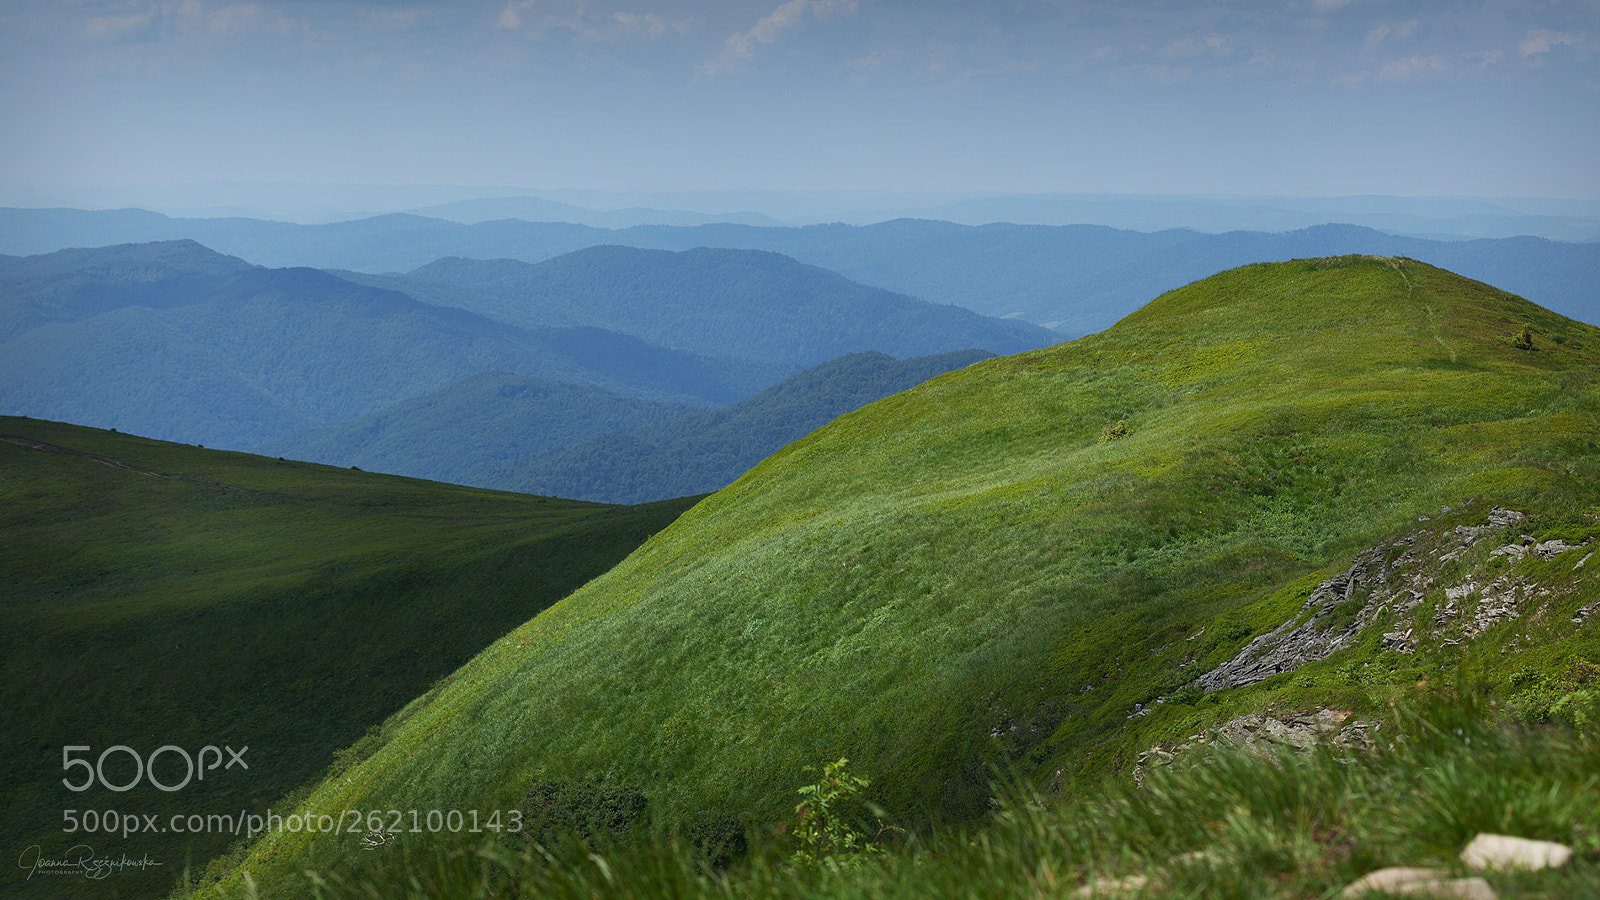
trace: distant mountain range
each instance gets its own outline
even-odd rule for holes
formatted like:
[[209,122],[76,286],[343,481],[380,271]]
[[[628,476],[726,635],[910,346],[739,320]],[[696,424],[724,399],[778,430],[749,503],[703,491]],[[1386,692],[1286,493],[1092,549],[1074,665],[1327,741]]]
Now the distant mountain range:
[[1028,322],[996,320],[959,307],[933,304],[854,282],[839,274],[768,251],[698,248],[678,252],[598,245],[537,264],[508,260],[441,259],[401,277],[365,277],[349,272],[344,277],[401,291],[427,302],[465,309],[519,326],[594,326],[629,334],[657,345],[725,358],[762,360],[797,368],[816,365],[847,353],[878,351],[900,358],[976,346],[1003,355],[1058,343],[1061,335]]
[[509,471],[524,461],[608,434],[620,434],[687,415],[697,407],[623,397],[596,387],[552,382],[501,371],[478,373],[437,391],[403,401],[370,414],[285,435],[253,449],[266,455],[482,487],[507,483]]
[[969,225],[905,219],[864,226],[837,224],[782,228],[713,223],[694,227],[643,225],[613,231],[576,224],[501,220],[465,224],[412,215],[388,215],[323,225],[303,225],[248,219],[174,219],[141,210],[108,211],[0,209],[0,253],[37,254],[69,247],[187,238],[258,264],[354,270],[371,273],[410,271],[444,257],[517,260],[533,263],[597,245],[610,244],[669,250],[709,247],[768,250],[839,273],[848,279],[936,303],[957,305],[987,315],[1021,319],[1075,336],[1104,329],[1153,296],[1230,267],[1258,261],[1357,253],[1410,257],[1497,285],[1581,321],[1600,322],[1600,243],[1564,243],[1529,237],[1447,241],[1398,236],[1364,227],[1328,225],[1281,233],[1241,232],[1206,234],[1182,229],[1147,233],[1097,226]]
[[[1056,334],[1025,323],[1000,321],[858,285],[832,273],[759,251],[709,251],[681,254],[603,247],[541,269],[548,289],[574,298],[556,326],[521,308],[504,292],[496,296],[507,321],[309,268],[267,269],[216,253],[190,240],[63,251],[32,258],[0,257],[0,410],[212,446],[246,449],[305,428],[357,418],[491,370],[592,388],[639,400],[707,407],[731,404],[819,361],[883,346],[908,357],[970,348],[1007,353],[1056,343]],[[451,282],[434,280],[436,296],[449,293]],[[569,434],[574,442],[593,436],[579,429]]]
[[[6,412],[124,430],[159,438],[243,449],[307,426],[359,416],[487,370],[507,370],[551,380],[601,386],[625,395],[670,402],[720,406],[748,395],[787,373],[779,366],[706,357],[651,345],[636,338],[591,327],[522,328],[462,310],[424,304],[398,292],[359,285],[313,269],[269,269],[245,266],[193,243],[119,246],[57,260],[0,260],[0,405]],[[51,273],[75,260],[84,266]]]
[[639,207],[600,211],[538,197],[506,197],[462,200],[412,209],[410,213],[466,224],[507,219],[546,222],[565,222],[603,228],[624,228],[640,225],[694,226],[713,223],[730,223],[763,226],[781,226],[785,223],[761,213],[747,212],[716,215],[680,210],[667,210]]
[[724,487],[768,455],[843,414],[942,374],[995,355],[987,351],[972,350],[899,360],[878,352],[850,354],[809,369],[725,409],[707,410],[622,398],[600,389],[550,383],[502,372],[487,372],[370,415],[285,436],[256,448],[262,454],[469,485],[597,502],[634,503],[710,492]]

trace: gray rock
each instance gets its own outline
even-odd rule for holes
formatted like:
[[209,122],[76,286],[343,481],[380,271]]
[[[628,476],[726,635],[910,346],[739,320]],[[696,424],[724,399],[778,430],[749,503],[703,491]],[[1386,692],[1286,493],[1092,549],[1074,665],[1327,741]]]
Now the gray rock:
[[1496,506],[1491,511],[1488,520],[1490,524],[1498,526],[1508,525],[1526,518],[1525,513]]
[[1554,539],[1537,544],[1534,548],[1534,552],[1540,557],[1546,559],[1552,559],[1570,550],[1577,549],[1582,545],[1573,545],[1559,539]]

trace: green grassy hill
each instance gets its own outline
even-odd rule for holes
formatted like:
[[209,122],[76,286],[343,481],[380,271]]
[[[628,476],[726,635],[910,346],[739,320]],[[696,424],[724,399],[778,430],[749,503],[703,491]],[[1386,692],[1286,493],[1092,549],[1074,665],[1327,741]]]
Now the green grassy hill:
[[[690,504],[687,500],[636,507],[618,507],[487,491],[171,444],[70,425],[0,417],[0,786],[0,830],[18,853],[36,843],[50,856],[86,842],[100,855],[147,855],[164,866],[88,884],[80,878],[32,878],[15,867],[0,880],[0,895],[47,897],[156,897],[166,890],[188,859],[200,866],[235,838],[231,835],[63,833],[66,809],[159,817],[261,810],[329,766],[335,754],[506,632],[616,563]],[[63,770],[65,746],[89,746],[73,755],[95,764],[104,750],[119,744],[145,757],[167,744],[195,754],[204,746],[247,748],[243,762],[169,793],[142,781],[129,791],[70,791],[61,781],[82,782],[81,766]],[[119,750],[105,760],[105,780],[120,785],[139,776],[130,756]],[[169,750],[156,771],[163,784],[181,784],[186,766]]]
[[[985,814],[995,765],[1069,793],[1130,773],[1141,751],[1252,712],[1333,707],[1381,720],[1390,700],[1452,677],[1483,680],[1508,707],[1536,710],[1546,687],[1600,659],[1597,582],[1579,563],[1600,530],[1600,332],[1495,289],[1407,259],[1348,257],[1245,266],[1165,294],[1106,332],[1054,348],[982,362],[863,408],[797,441],[694,508],[612,570],[503,638],[385,725],[366,761],[320,786],[301,811],[542,809],[576,783],[598,804],[640,797],[654,820],[700,836],[789,819],[805,768],[847,756],[889,815],[914,830]],[[352,834],[271,833],[221,887],[238,890],[247,870],[264,898],[303,893],[302,872],[392,866],[429,843],[463,841],[422,827],[369,854]],[[1256,680],[1208,691],[1200,676],[1221,671],[1259,636],[1261,653],[1303,627],[1332,651]],[[1527,536],[1554,556],[1493,554]],[[1388,592],[1400,583],[1416,591],[1403,603]]]

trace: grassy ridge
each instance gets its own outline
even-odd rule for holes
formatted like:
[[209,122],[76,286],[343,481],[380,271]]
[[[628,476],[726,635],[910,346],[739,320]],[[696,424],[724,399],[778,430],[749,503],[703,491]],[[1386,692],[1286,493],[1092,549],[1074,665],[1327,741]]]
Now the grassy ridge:
[[[101,853],[148,854],[166,866],[95,883],[7,875],[7,886],[39,896],[149,896],[162,892],[189,857],[201,865],[233,836],[62,834],[64,809],[159,815],[257,812],[328,766],[334,750],[347,745],[508,630],[608,568],[682,511],[691,501],[620,507],[502,493],[189,447],[38,420],[0,418],[0,598],[0,702],[7,725],[0,732],[5,834],[54,854],[83,839]],[[247,747],[248,771],[236,768],[168,794],[143,783],[128,792],[68,791],[60,780],[81,781],[82,769],[62,771],[64,745],[90,745],[90,763],[108,746],[127,745],[143,756],[168,743],[194,753],[205,745]],[[122,784],[136,775],[131,758],[115,753],[106,764],[107,780]],[[160,776],[166,784],[182,780],[183,764],[167,755]]]
[[[780,452],[692,510],[617,567],[478,655],[444,690],[409,708],[371,759],[313,795],[306,809],[508,809],[550,779],[599,778],[643,793],[656,817],[687,829],[773,823],[787,814],[804,766],[847,755],[873,782],[873,799],[914,826],[985,811],[995,763],[1084,785],[1131,766],[1133,751],[1245,710],[1319,695],[1358,710],[1379,707],[1441,658],[1392,659],[1369,641],[1288,677],[1131,717],[1293,615],[1314,586],[1366,548],[1467,497],[1527,510],[1530,534],[1588,530],[1600,482],[1600,332],[1483,285],[1411,261],[1354,257],[1247,266],[1166,294],[1109,331],[1051,349],[980,363],[847,415]],[[295,869],[342,870],[353,863],[351,837],[272,834],[246,863],[267,896],[292,895]],[[1554,668],[1570,655],[1600,656],[1593,620],[1554,636],[1546,650],[1473,644],[1449,662],[1484,671],[1516,661]],[[1561,604],[1593,600],[1593,581],[1579,581]],[[1532,350],[1514,343],[1524,324],[1533,330]]]

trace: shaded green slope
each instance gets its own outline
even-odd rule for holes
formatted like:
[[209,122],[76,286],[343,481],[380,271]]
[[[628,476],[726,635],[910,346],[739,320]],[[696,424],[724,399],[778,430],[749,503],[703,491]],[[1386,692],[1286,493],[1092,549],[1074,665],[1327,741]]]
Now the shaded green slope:
[[[92,809],[151,816],[261,812],[330,763],[333,754],[510,629],[614,564],[687,507],[688,500],[627,508],[500,493],[176,445],[74,426],[0,417],[0,710],[0,830],[21,848],[38,843],[49,858],[85,841],[100,854],[147,855],[164,866],[88,885],[78,878],[32,878],[15,868],[0,883],[5,896],[155,896],[168,888],[190,854],[199,866],[234,838],[229,834],[63,834],[63,811]],[[61,780],[81,781],[82,769],[62,770],[64,746],[90,746],[89,763],[117,744],[146,756],[160,747],[248,746],[247,771],[237,767],[167,794],[143,782],[128,792],[67,790]],[[106,760],[106,779],[119,785],[137,776],[131,758],[119,751]],[[161,758],[160,780],[180,783],[184,764],[171,752]]]
[[[1592,540],[1600,488],[1600,333],[1494,289],[1412,261],[1350,257],[1246,266],[1168,293],[1105,333],[1045,350],[979,363],[844,416],[783,450],[700,504],[618,566],[481,653],[444,690],[408,708],[367,763],[320,789],[306,808],[509,809],[549,778],[602,777],[643,792],[656,815],[684,826],[773,822],[788,813],[804,767],[847,755],[893,814],[910,823],[981,812],[994,763],[1088,780],[1129,767],[1137,742],[1300,695],[1302,681],[1280,677],[1134,716],[1298,613],[1311,590],[1366,549],[1469,497],[1473,526],[1492,503],[1526,510],[1523,530]],[[1336,667],[1418,678],[1407,666],[1553,664],[1571,652],[1600,653],[1595,616],[1524,643],[1474,644],[1449,656],[1396,658],[1373,637],[1304,670],[1313,688]],[[348,867],[355,837],[272,834],[247,863],[271,895],[292,895],[291,870]],[[1404,685],[1354,676],[1323,701],[1374,708]],[[1563,605],[1594,597],[1587,578],[1559,597]],[[1532,327],[1532,350],[1515,346],[1524,323]]]

